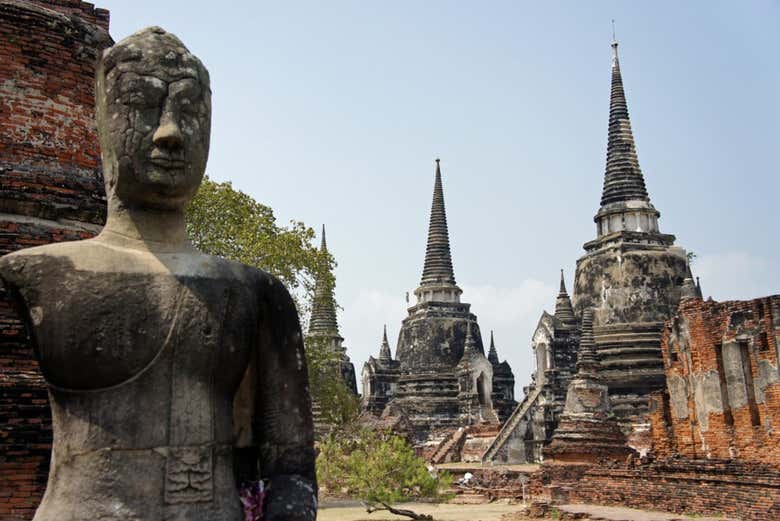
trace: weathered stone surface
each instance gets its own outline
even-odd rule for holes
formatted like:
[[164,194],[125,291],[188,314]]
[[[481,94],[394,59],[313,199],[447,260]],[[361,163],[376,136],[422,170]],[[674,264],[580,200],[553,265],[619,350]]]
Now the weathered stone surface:
[[207,71],[176,37],[156,27],[136,33],[105,52],[98,69],[97,110],[109,212],[107,224],[97,238],[23,250],[0,258],[0,274],[28,328],[50,392],[55,438],[49,484],[34,520],[64,519],[243,520],[234,471],[234,442],[257,449],[258,460],[245,467],[258,469],[271,484],[266,515],[268,519],[315,519],[316,502],[312,429],[302,338],[294,303],[279,281],[259,270],[202,254],[191,247],[185,233],[183,208],[197,189],[205,171],[210,129],[210,91]]

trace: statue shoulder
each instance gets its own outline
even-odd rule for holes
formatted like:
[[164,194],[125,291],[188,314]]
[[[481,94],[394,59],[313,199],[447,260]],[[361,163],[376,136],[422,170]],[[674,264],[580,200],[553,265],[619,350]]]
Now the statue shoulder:
[[23,249],[0,257],[0,278],[17,286],[24,286],[46,275],[55,275],[65,265],[72,265],[72,260],[79,252],[83,252],[83,243],[88,241],[73,241],[39,246]]

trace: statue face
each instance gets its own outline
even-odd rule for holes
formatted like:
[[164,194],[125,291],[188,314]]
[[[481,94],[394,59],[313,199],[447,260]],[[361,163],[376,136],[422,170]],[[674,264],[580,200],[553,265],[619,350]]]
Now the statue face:
[[208,74],[198,59],[191,54],[176,37],[158,28],[149,28],[130,36],[105,52],[98,71],[97,92],[98,131],[101,142],[107,193],[115,196],[125,205],[165,209],[182,208],[194,195],[204,175],[209,147],[211,106]]

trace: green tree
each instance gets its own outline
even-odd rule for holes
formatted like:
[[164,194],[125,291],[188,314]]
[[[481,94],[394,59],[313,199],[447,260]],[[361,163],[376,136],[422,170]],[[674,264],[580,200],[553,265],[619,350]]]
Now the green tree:
[[[307,316],[314,291],[314,282],[318,277],[333,285],[335,281],[332,273],[335,263],[331,255],[320,250],[314,243],[315,231],[301,222],[293,221],[286,227],[279,225],[271,208],[256,201],[249,195],[233,188],[230,182],[215,182],[206,177],[196,195],[187,208],[186,216],[188,233],[193,244],[204,253],[229,259],[260,268],[279,278],[292,293],[301,316]],[[318,342],[306,340],[306,348],[311,394],[320,405],[324,421],[332,425],[340,425],[356,416],[360,410],[358,400],[347,389],[338,371],[337,354]]]
[[305,342],[311,393],[319,406],[322,421],[336,429],[340,428],[356,419],[360,413],[360,399],[350,392],[340,372],[340,357],[331,347],[327,338],[308,336]]
[[330,255],[321,252],[313,243],[315,231],[298,221],[291,221],[287,227],[278,225],[272,209],[256,201],[249,195],[233,188],[230,182],[215,182],[206,177],[194,199],[189,204],[186,215],[188,233],[193,244],[204,253],[222,257],[260,268],[279,278],[295,298],[299,313],[306,316],[313,291],[314,280],[321,270],[326,270],[325,276],[332,277],[331,271],[335,263]]
[[331,435],[321,443],[317,463],[318,482],[331,490],[347,489],[350,494],[364,503],[368,513],[383,510],[414,519],[434,519],[430,516],[416,513],[410,510],[397,508],[392,504],[418,500],[439,502],[450,498],[444,491],[450,487],[452,478],[443,471],[436,475],[429,471],[424,460],[416,455],[413,449],[406,440],[390,433],[356,427],[352,432],[344,431]]

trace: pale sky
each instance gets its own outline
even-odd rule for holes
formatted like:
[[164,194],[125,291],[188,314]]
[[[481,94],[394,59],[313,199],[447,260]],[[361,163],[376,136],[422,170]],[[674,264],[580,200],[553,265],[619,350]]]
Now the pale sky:
[[231,2],[95,0],[97,5],[111,10],[111,32],[116,41],[147,25],[158,25],[178,35],[210,70],[213,94],[212,148],[207,171],[214,180],[227,181],[274,209],[281,224],[295,218],[318,230],[323,222],[328,228],[328,245],[339,264],[336,272],[341,332],[358,373],[367,357],[378,352],[383,324],[387,324],[393,350],[405,309],[404,294],[418,286],[422,268],[436,157],[440,157],[456,279],[480,323],[485,343],[494,329],[499,356],[512,364],[519,390],[529,382],[533,361],[529,338],[543,309],[553,310],[560,267],[565,270],[568,289],[583,243],[593,239],[605,163],[610,78],[611,18],[616,20],[622,71],[639,158],[653,205],[661,212],[660,230],[677,235],[677,244],[695,253],[694,274],[701,276],[705,295],[719,300],[752,298],[780,292],[778,224],[780,220],[778,158],[780,130],[780,3],[773,1],[719,2],[479,2],[433,1]]

